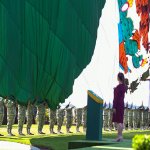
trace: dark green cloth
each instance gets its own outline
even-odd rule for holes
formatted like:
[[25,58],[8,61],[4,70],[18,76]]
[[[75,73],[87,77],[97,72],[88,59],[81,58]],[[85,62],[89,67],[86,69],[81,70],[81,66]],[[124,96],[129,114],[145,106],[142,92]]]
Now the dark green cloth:
[[6,96],[11,95],[15,96],[18,102],[25,105],[30,100],[32,103],[36,98],[47,99],[49,107],[54,109],[68,97],[72,92],[74,81],[90,61],[93,54],[97,36],[97,30],[102,10],[104,6],[105,0],[0,0],[0,95]]

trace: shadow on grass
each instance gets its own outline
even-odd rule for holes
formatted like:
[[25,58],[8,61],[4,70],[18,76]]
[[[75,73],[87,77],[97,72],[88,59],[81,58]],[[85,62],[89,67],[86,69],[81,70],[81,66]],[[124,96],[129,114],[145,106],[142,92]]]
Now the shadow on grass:
[[58,136],[42,137],[39,136],[39,138],[34,138],[30,139],[31,146],[32,145],[46,150],[67,150],[68,148],[68,142],[76,140],[84,140],[85,138],[85,136],[81,135],[60,135]]

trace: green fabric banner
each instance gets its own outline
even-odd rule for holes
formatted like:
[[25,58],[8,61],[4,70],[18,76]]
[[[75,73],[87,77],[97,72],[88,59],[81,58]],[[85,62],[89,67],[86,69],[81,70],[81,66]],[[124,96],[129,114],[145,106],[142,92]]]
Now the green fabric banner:
[[13,95],[20,104],[26,105],[29,101],[34,102],[35,99],[39,99],[46,100],[50,108],[54,109],[68,97],[72,92],[72,88],[75,80],[90,61],[94,51],[97,35],[97,29],[99,24],[99,20],[106,0],[0,0],[0,93],[3,97]]

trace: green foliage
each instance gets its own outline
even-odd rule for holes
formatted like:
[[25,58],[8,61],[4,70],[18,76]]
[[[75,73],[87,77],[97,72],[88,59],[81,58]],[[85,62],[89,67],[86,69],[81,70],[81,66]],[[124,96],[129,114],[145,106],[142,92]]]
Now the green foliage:
[[133,138],[133,142],[132,146],[134,149],[135,150],[150,150],[150,135],[137,135]]

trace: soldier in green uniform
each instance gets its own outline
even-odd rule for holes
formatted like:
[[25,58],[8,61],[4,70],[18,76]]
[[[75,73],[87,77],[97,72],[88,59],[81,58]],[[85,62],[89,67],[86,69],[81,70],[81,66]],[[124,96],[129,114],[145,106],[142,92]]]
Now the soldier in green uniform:
[[[50,134],[56,134],[54,131],[54,127],[56,123],[57,119],[56,114],[56,110],[49,109],[49,124],[50,130]],[[59,131],[62,129],[60,128],[59,127],[60,130]]]
[[82,124],[82,108],[77,108],[76,110],[75,108],[75,113],[76,127],[76,132],[80,132],[80,130],[79,129]]
[[135,105],[133,108],[133,129],[136,130],[138,129],[138,111]]
[[7,131],[9,136],[14,136],[12,133],[12,127],[15,121],[16,113],[16,107],[15,98],[13,96],[9,96],[9,97],[5,99],[5,104],[7,108]]
[[112,121],[113,111],[111,103],[109,103],[108,110],[108,130],[111,131],[112,131],[113,125]]
[[71,127],[73,122],[73,114],[72,109],[75,107],[68,106],[70,107],[66,108],[66,132],[68,133],[72,133],[70,130]]
[[137,109],[137,128],[140,128],[140,120],[141,122],[140,110],[138,106]]
[[82,108],[82,122],[83,128],[83,132],[86,132],[87,125],[86,127],[87,119],[87,106],[86,106]]
[[[65,109],[61,109],[61,108],[57,110],[57,126],[58,126],[57,131],[60,135],[60,132],[62,135],[61,129],[64,121],[65,113]],[[52,127],[52,131],[54,132],[53,129]]]
[[33,121],[33,104],[31,104],[30,100],[27,107],[26,115],[27,121],[27,134],[30,135],[34,135],[30,132]]
[[43,102],[38,104],[37,105],[37,119],[38,129],[38,133],[41,134],[46,134],[42,132],[43,127],[45,123],[45,113],[46,111],[45,106],[45,102]]
[[150,129],[150,110],[149,108],[148,115],[148,129]]
[[148,115],[149,109],[150,108],[146,107],[144,113],[144,128],[145,130],[148,129],[149,126],[148,121]]
[[[2,97],[0,97],[0,128],[3,122],[4,114],[4,102]],[[1,133],[0,136],[3,136]]]
[[140,122],[140,129],[143,130],[144,130],[144,109],[145,109],[143,105],[143,101],[142,104],[139,108]]
[[125,104],[124,113],[124,129],[127,130],[128,120],[128,103]]
[[22,105],[19,104],[18,107],[18,131],[19,135],[20,135],[24,136],[23,132],[22,134],[23,126],[25,121],[26,113],[26,107]]
[[128,107],[128,130],[132,130],[133,128],[133,110],[132,109],[133,105],[132,105]]
[[103,114],[104,112],[103,116],[104,120],[103,118],[103,123],[104,131],[108,130],[108,107],[106,103],[104,105],[104,109]]

